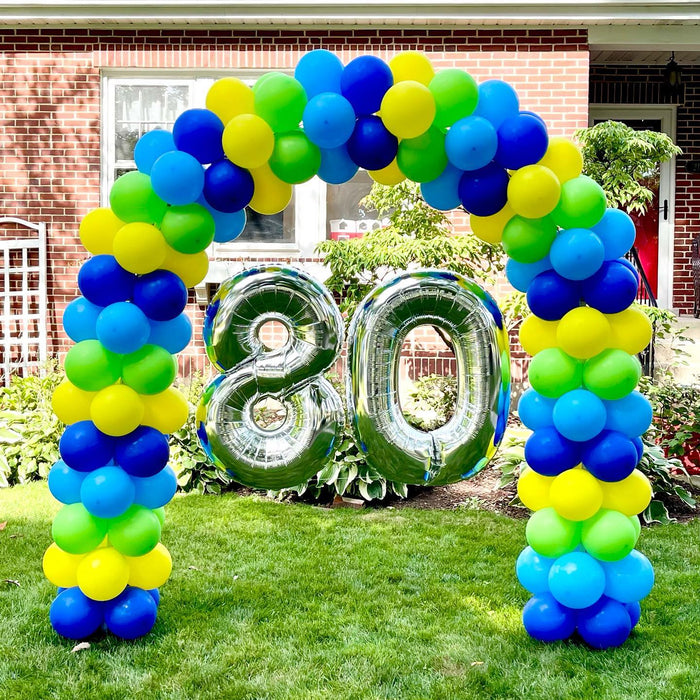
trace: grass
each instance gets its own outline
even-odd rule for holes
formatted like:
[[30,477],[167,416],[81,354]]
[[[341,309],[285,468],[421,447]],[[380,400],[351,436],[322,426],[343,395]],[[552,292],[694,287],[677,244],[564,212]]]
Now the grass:
[[0,582],[0,698],[142,699],[179,698],[291,699],[458,698],[670,698],[698,698],[697,674],[700,655],[700,521],[654,528],[643,532],[641,546],[656,566],[658,584],[644,605],[641,623],[624,647],[599,653],[572,642],[543,645],[529,639],[520,624],[520,613],[527,596],[515,579],[514,562],[524,542],[524,523],[472,508],[454,511],[384,510],[326,510],[303,505],[286,505],[251,497],[182,495],[169,506],[164,538],[175,562],[173,576],[164,589],[157,625],[147,638],[125,643],[106,636],[95,638],[89,650],[71,654],[73,643],[55,636],[47,620],[54,589],[43,577],[39,561],[50,540],[50,521],[57,508],[43,483],[0,490],[0,521],[9,521],[0,535],[0,579],[17,579],[22,587]]

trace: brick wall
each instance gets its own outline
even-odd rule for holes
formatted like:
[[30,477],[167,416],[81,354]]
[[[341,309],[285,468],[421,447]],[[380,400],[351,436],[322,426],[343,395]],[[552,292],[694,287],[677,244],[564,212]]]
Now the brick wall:
[[[0,213],[49,223],[49,312],[50,354],[62,354],[69,345],[59,323],[64,306],[75,296],[77,269],[86,256],[77,235],[80,218],[100,203],[100,78],[102,69],[188,69],[202,71],[231,68],[292,68],[306,51],[323,47],[337,52],[345,62],[362,53],[372,53],[386,59],[403,49],[427,52],[437,69],[456,66],[468,70],[479,80],[495,77],[506,79],[518,90],[523,108],[536,111],[547,120],[552,134],[569,135],[587,122],[588,86],[588,51],[586,30],[485,29],[451,30],[320,30],[298,31],[156,30],[21,29],[0,31],[0,143],[4,162],[0,178]],[[182,364],[183,371],[206,366],[201,353],[201,310],[190,304],[189,309],[195,322],[196,340]]]

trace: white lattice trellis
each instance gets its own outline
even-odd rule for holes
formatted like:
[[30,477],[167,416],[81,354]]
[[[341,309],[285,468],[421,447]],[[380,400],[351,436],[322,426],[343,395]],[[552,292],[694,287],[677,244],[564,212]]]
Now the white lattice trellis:
[[31,369],[40,369],[47,360],[46,337],[47,278],[46,269],[46,227],[44,223],[35,224],[13,217],[0,217],[0,229],[10,224],[22,227],[37,235],[8,239],[0,238],[0,364],[4,385],[9,385],[12,374],[25,374]]

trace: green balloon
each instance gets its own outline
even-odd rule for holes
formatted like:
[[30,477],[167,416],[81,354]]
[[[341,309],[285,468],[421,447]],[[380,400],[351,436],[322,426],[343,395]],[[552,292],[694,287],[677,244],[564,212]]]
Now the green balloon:
[[159,224],[166,212],[167,203],[158,197],[151,186],[151,180],[149,175],[136,171],[132,171],[121,176],[114,182],[109,195],[110,205],[116,216],[123,221],[128,223],[135,222],[142,222],[154,224]]
[[73,346],[68,352],[65,359],[65,369],[66,375],[70,382],[79,388],[88,391],[97,391],[115,383],[121,376],[122,365],[120,356],[106,349],[99,340],[92,339],[82,341]]
[[254,105],[255,113],[266,121],[275,132],[286,132],[297,128],[302,119],[307,100],[305,91],[300,82],[288,75],[276,72],[271,72],[258,81],[253,89],[254,95]]
[[581,528],[580,523],[565,519],[558,515],[552,506],[534,512],[526,525],[526,538],[529,545],[540,555],[546,557],[556,558],[574,550],[579,544],[581,540]]
[[52,526],[52,537],[60,549],[71,554],[84,554],[95,549],[100,545],[107,533],[107,522],[90,514],[81,502],[63,506],[55,517]]
[[641,524],[638,515],[629,516],[629,519],[635,530],[637,540],[641,533]]
[[636,357],[618,349],[607,349],[585,362],[583,370],[583,385],[603,400],[614,400],[622,398],[634,390],[641,376],[641,366]]
[[171,384],[176,376],[177,366],[175,358],[163,348],[157,345],[146,344],[136,352],[124,356],[123,360],[122,377],[124,383],[140,394],[155,394],[166,390]]
[[570,391],[581,387],[583,375],[583,363],[570,356],[558,348],[549,348],[540,351],[532,359],[528,373],[529,380],[533,389],[542,395],[549,398],[557,398]]
[[210,212],[204,207],[199,204],[194,203],[186,205],[169,207],[160,225],[160,229],[167,242],[174,250],[186,254],[198,253],[206,249],[213,240],[215,232],[215,222]]
[[397,156],[397,163],[402,173],[411,180],[419,183],[432,181],[442,173],[447,165],[448,161],[445,149],[445,135],[439,128],[431,127],[427,132],[415,138],[402,140],[399,144]]
[[596,515],[583,523],[581,540],[584,547],[590,555],[601,561],[617,561],[625,557],[634,549],[638,536],[637,531],[630,518],[622,513],[613,510],[601,509]]
[[160,507],[154,510],[151,512],[155,513],[158,518],[160,522],[161,528],[164,526],[165,522],[165,509],[164,507]]
[[155,512],[139,505],[132,505],[125,514],[111,521],[109,529],[109,541],[112,546],[123,555],[134,557],[142,556],[154,549],[160,540],[161,532],[161,522]]
[[462,118],[471,115],[475,109],[478,101],[478,89],[476,81],[467,73],[459,69],[447,69],[437,73],[430,82],[429,89],[435,99],[436,107],[436,115],[433,123],[436,127],[445,128],[449,127]]
[[516,215],[508,221],[504,228],[502,236],[503,247],[506,253],[514,260],[521,263],[531,263],[539,261],[547,255],[557,234],[557,226],[551,218],[547,217],[536,219],[530,219]]
[[300,130],[296,130],[287,133],[276,135],[273,153],[268,162],[272,171],[281,181],[291,184],[298,184],[310,180],[319,170],[321,163],[321,153],[319,148],[309,140],[307,136]]
[[551,216],[558,225],[565,229],[574,228],[591,228],[600,221],[606,210],[607,206],[605,193],[599,184],[587,176],[581,175],[563,183],[561,187],[561,192],[559,201]]

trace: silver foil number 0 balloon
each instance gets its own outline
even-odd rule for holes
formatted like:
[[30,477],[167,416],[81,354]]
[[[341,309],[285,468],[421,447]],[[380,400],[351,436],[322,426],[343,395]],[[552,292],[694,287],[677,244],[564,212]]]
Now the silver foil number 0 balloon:
[[[238,481],[252,487],[278,489],[303,483],[319,471],[331,452],[343,418],[342,400],[332,386],[322,375],[336,361],[343,339],[343,321],[335,303],[326,288],[301,271],[277,266],[260,266],[242,272],[222,285],[208,308],[203,333],[208,356],[223,373],[205,389],[198,411],[199,435],[205,450],[214,463],[225,469]],[[268,430],[255,423],[254,414],[255,405],[269,396],[283,404],[287,414],[281,426]],[[288,331],[288,341],[283,347],[271,350],[265,347],[259,336],[261,327],[269,321],[279,321]]]
[[[508,415],[510,382],[508,337],[499,308],[491,296],[475,283],[455,273],[435,270],[426,270],[402,274],[371,292],[357,310],[350,326],[348,342],[348,403],[358,444],[372,467],[388,479],[411,484],[445,484],[471,477],[486,465],[502,439]],[[458,373],[458,390],[454,416],[443,426],[430,432],[419,431],[407,422],[401,410],[398,391],[399,363],[402,345],[408,333],[419,325],[439,326],[452,338]]]

